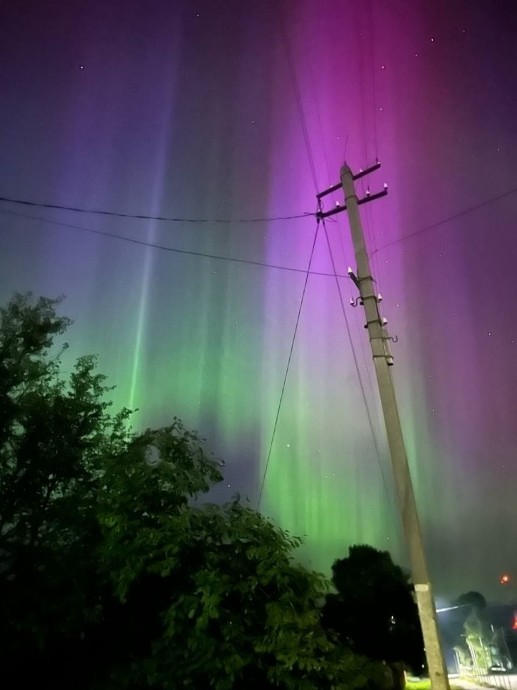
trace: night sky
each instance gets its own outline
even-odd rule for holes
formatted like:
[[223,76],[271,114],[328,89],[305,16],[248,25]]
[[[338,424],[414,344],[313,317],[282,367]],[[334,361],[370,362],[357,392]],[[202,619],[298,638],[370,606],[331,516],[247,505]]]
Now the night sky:
[[[337,182],[344,159],[356,170],[380,160],[383,168],[358,184],[359,195],[389,186],[389,195],[361,208],[374,273],[392,336],[398,335],[393,372],[436,594],[446,598],[476,588],[493,600],[507,596],[497,581],[503,571],[516,575],[517,491],[517,331],[515,302],[517,189],[517,11],[509,3],[485,0],[168,0],[10,1],[0,8],[0,197],[46,204],[195,221],[148,220],[0,202],[0,299],[4,304],[14,291],[66,297],[62,311],[74,319],[65,371],[79,354],[98,353],[99,367],[115,385],[114,404],[137,408],[135,428],[165,424],[175,415],[206,437],[210,448],[227,463],[224,483],[213,496],[225,501],[238,492],[284,527],[306,539],[301,558],[324,571],[355,542],[390,550],[397,561],[407,564],[394,498],[392,479],[362,313],[348,304],[357,292],[345,273],[354,262],[345,213],[317,229],[315,193]],[[329,209],[340,197],[340,192],[325,201]],[[315,240],[310,276],[305,275]]]

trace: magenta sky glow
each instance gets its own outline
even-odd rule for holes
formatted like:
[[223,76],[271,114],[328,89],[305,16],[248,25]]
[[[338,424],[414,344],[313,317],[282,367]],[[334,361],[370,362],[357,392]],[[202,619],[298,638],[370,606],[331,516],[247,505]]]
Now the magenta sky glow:
[[[363,219],[386,318],[394,336],[395,376],[407,442],[437,593],[450,597],[471,588],[498,599],[500,573],[517,571],[513,540],[517,518],[513,507],[517,473],[514,392],[517,388],[513,282],[517,257],[515,236],[517,139],[515,18],[502,2],[287,0],[283,2],[140,1],[75,3],[23,0],[0,9],[4,38],[0,47],[1,196],[126,213],[214,220],[276,217],[316,211],[315,193],[337,181],[344,158],[355,170],[380,159],[383,168],[358,186],[376,191],[389,182],[389,196],[363,208]],[[227,460],[226,481],[213,495],[221,501],[239,492],[256,506],[269,454],[260,509],[306,540],[302,558],[324,570],[355,541],[389,549],[404,564],[405,554],[393,502],[390,470],[361,315],[347,304],[356,293],[348,278],[338,278],[344,305],[342,309],[324,229],[320,227],[312,267],[309,277],[273,443],[272,436],[316,226],[313,217],[265,223],[176,223],[115,218],[1,203],[0,208],[0,295],[5,302],[14,290],[67,296],[64,310],[76,320],[70,335],[71,355],[98,352],[100,367],[117,386],[114,402],[138,408],[136,427],[164,424],[175,414],[202,433],[216,453]],[[354,262],[344,215],[326,224],[336,268],[342,276]]]

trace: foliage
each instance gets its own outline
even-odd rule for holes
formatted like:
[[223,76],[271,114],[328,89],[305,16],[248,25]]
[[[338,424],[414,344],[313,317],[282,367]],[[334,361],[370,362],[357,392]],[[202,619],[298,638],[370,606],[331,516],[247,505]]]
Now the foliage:
[[[138,521],[129,528],[133,532],[131,562],[123,561],[114,569],[112,555],[119,552],[128,539],[127,516],[123,513],[110,517],[106,546],[115,582],[130,611],[142,598],[161,614],[153,621],[159,633],[147,655],[132,665],[133,687],[140,687],[147,682],[158,687],[168,678],[169,687],[213,687],[219,690],[231,689],[361,687],[376,670],[368,664],[339,649],[327,639],[320,625],[318,603],[324,584],[322,577],[308,572],[291,561],[289,553],[298,540],[290,538],[250,508],[233,503],[223,506],[179,507],[175,513],[163,518]],[[114,675],[110,680],[110,687],[119,687]]]
[[508,670],[513,666],[501,628],[495,628],[489,621],[486,614],[486,599],[482,594],[476,591],[470,591],[460,595],[452,604],[457,607],[455,638],[454,650],[457,656],[457,660],[461,670],[467,673],[488,673],[491,669],[502,670]]
[[475,591],[468,591],[468,592],[461,594],[453,603],[454,606],[461,607],[465,607],[467,612],[469,606],[471,610],[482,611],[486,608],[486,600],[484,596],[479,592]]
[[67,380],[60,375],[59,354],[52,356],[53,339],[64,332],[70,321],[56,315],[57,301],[17,295],[0,313],[0,478],[3,501],[0,510],[0,641],[5,661],[3,672],[4,688],[17,687],[36,675],[40,685],[61,688],[205,688],[245,690],[276,688],[358,688],[377,683],[379,668],[330,642],[320,625],[320,605],[326,585],[323,578],[298,566],[290,556],[298,541],[280,530],[256,512],[236,502],[222,506],[201,504],[198,497],[222,478],[220,464],[206,452],[196,434],[186,430],[177,418],[168,427],[136,435],[129,431],[127,409],[111,415],[106,397],[108,390],[92,356],[80,358]]
[[59,354],[51,356],[53,340],[67,329],[70,320],[55,315],[56,300],[17,295],[0,313],[0,489],[2,500],[0,507],[0,641],[7,662],[3,668],[22,679],[31,660],[44,674],[66,654],[72,663],[79,640],[96,605],[102,580],[94,556],[100,533],[95,514],[99,483],[102,479],[104,458],[126,448],[128,411],[110,416],[104,398],[107,389],[103,377],[95,372],[94,357],[79,358],[67,381],[59,375]]
[[336,632],[343,643],[356,652],[372,659],[390,662],[403,662],[415,672],[421,672],[424,661],[423,642],[417,609],[413,599],[413,593],[409,578],[400,567],[394,564],[389,553],[380,551],[370,546],[359,545],[350,547],[348,557],[336,561],[333,566],[333,583],[337,592],[327,596],[323,614],[323,626]]

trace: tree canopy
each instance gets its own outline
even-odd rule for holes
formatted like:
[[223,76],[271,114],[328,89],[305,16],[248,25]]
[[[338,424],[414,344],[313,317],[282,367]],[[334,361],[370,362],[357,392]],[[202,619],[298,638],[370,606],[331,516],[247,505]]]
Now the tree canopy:
[[478,611],[483,611],[486,607],[486,599],[480,592],[476,591],[469,591],[462,594],[453,602],[453,606],[459,607],[465,607],[467,610],[467,616],[469,607],[474,610]]
[[325,626],[336,632],[343,643],[356,652],[377,660],[388,662],[402,662],[414,671],[420,673],[425,662],[423,642],[417,608],[413,598],[412,586],[406,573],[398,566],[394,564],[389,553],[366,545],[350,546],[348,557],[334,561],[332,579],[336,592],[327,595],[323,616]]
[[71,322],[55,313],[60,301],[17,294],[0,313],[0,642],[4,659],[2,673],[6,688],[23,686],[29,677],[45,687],[82,689],[205,688],[245,690],[276,688],[304,690],[372,687],[380,681],[379,668],[329,639],[320,624],[320,605],[326,589],[325,579],[295,563],[291,554],[298,541],[238,501],[222,506],[201,503],[200,496],[222,479],[222,465],[207,452],[203,443],[175,417],[168,427],[136,433],[129,428],[130,411],[111,412],[105,377],[97,373],[95,357],[79,357],[69,377],[62,375],[56,339],[61,337]]

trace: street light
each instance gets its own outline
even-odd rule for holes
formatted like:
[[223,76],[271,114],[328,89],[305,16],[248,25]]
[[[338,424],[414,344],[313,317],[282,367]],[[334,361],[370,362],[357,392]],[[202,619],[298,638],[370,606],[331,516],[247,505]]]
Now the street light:
[[436,609],[436,612],[439,613],[452,610],[457,609],[464,607],[469,607],[472,605],[470,604],[460,604],[462,605],[458,605],[440,608]]

